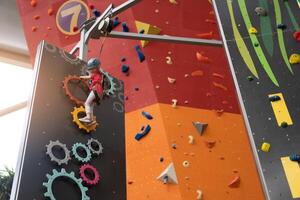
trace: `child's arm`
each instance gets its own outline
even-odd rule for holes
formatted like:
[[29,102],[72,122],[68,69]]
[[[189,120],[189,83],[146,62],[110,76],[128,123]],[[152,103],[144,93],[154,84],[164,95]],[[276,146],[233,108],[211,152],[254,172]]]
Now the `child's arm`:
[[81,79],[90,79],[92,77],[90,76],[80,76]]

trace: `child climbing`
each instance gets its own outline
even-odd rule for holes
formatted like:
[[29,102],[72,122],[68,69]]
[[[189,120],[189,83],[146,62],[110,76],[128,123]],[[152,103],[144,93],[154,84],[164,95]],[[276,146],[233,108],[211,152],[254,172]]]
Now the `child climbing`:
[[92,58],[88,61],[87,65],[87,69],[90,75],[86,76],[80,76],[81,79],[86,79],[90,80],[90,84],[89,86],[90,92],[85,102],[85,106],[86,116],[82,118],[79,119],[80,121],[85,123],[92,124],[96,123],[95,117],[94,117],[93,113],[94,105],[95,103],[99,103],[102,98],[103,94],[103,75],[100,70],[100,61],[96,58]]

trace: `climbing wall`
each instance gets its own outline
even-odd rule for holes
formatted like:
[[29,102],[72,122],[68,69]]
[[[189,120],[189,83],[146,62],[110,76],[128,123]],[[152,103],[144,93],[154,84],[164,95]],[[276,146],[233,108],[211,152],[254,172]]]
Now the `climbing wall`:
[[[114,78],[115,87],[114,94],[108,99],[103,100],[100,106],[96,108],[94,113],[97,119],[98,124],[95,128],[94,125],[88,127],[78,121],[78,117],[84,115],[83,111],[71,101],[65,92],[62,82],[66,77],[79,75],[84,63],[77,59],[72,57],[58,48],[46,42],[42,42],[39,47],[35,68],[35,81],[24,142],[16,174],[15,188],[12,199],[20,200],[29,199],[46,199],[44,197],[60,199],[96,199],[100,196],[106,199],[126,199],[125,143],[124,126],[124,112],[119,108],[123,108],[123,83]],[[75,86],[68,82],[67,86],[76,98],[84,97],[81,87]],[[80,177],[83,181],[78,181]],[[122,106],[116,107],[117,104]]]
[[253,145],[259,158],[259,162],[269,199],[287,199],[300,198],[299,191],[299,178],[300,169],[297,161],[291,161],[289,157],[294,154],[300,153],[297,145],[300,139],[298,135],[299,125],[297,121],[299,108],[299,98],[298,91],[299,79],[297,75],[300,73],[298,62],[300,62],[299,51],[299,26],[300,20],[299,7],[296,1],[280,1],[276,0],[270,1],[265,0],[253,1],[238,0],[228,1],[216,0],[216,8],[219,14],[219,22],[222,27],[223,37],[226,47],[228,57],[240,96],[241,101],[245,110],[244,116],[249,124],[252,137],[254,142]]
[[[232,77],[224,49],[219,47],[196,46],[166,43],[151,42],[147,43],[131,40],[106,38],[99,40],[90,40],[88,57],[99,57],[104,69],[114,76],[124,81],[125,109],[127,198],[143,200],[149,199],[158,200],[169,198],[181,200],[200,199],[224,199],[237,200],[244,199],[255,200],[264,199],[264,195],[248,136],[238,102]],[[121,23],[113,30],[120,31],[141,32],[156,34],[212,39],[220,39],[215,13],[209,1],[183,0],[159,1],[145,0],[118,16]],[[78,21],[71,23],[70,17],[60,21],[65,3],[74,1],[24,1],[19,0],[18,4],[28,45],[33,59],[36,51],[37,44],[43,39],[69,51],[74,46],[79,37],[76,33],[78,24],[82,19],[78,16]],[[118,5],[124,2],[120,0],[93,1],[81,1],[88,6],[81,6],[81,17],[87,17],[93,14],[93,8],[102,11],[111,3]],[[146,58],[141,62],[135,49],[138,44],[141,52]],[[69,23],[65,31],[61,31],[61,23]],[[200,131],[201,125],[209,124],[204,130]]]

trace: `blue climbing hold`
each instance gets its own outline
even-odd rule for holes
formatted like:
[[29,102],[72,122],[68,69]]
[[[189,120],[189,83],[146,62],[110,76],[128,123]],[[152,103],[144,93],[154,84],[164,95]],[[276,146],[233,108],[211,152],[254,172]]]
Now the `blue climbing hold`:
[[124,64],[123,66],[122,64],[122,72],[126,74],[128,73],[130,68],[129,67],[129,66]]
[[141,50],[139,45],[138,44],[135,48],[136,51],[138,55],[138,57],[141,63],[142,62],[145,60],[145,57]]
[[148,119],[151,120],[153,119],[152,115],[150,113],[143,111],[142,110],[142,115]]
[[137,133],[135,137],[136,140],[138,141],[144,137],[150,132],[151,128],[150,124],[149,126],[148,124],[145,129],[144,127],[141,133]]
[[278,24],[277,27],[278,29],[282,29],[283,30],[287,28],[287,26],[283,24]]
[[94,8],[93,13],[95,17],[100,17],[101,16],[101,12],[95,9]]
[[290,155],[290,159],[291,161],[295,161],[300,162],[300,155],[295,154],[291,154],[293,155]]
[[123,32],[129,32],[129,28],[125,22],[123,22],[122,25]]
[[113,20],[113,27],[117,27],[121,22],[120,22],[118,17],[115,17]]
[[177,149],[177,145],[174,143],[173,145],[172,143],[172,148],[175,149]]

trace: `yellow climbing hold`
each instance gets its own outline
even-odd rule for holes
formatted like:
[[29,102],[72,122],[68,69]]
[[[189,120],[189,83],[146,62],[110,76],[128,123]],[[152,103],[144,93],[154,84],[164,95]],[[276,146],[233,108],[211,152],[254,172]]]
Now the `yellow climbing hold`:
[[[135,21],[136,26],[138,31],[139,32],[143,31],[144,34],[149,34],[158,35],[161,31],[161,29],[155,26],[151,25],[147,23],[144,23],[139,21]],[[148,41],[141,40],[141,45],[143,48],[150,42]]]
[[265,142],[264,142],[261,147],[261,150],[265,152],[269,152],[270,146],[270,144]]
[[300,63],[300,54],[292,54],[289,59],[289,62],[292,64],[296,64]]
[[250,30],[248,30],[250,34],[257,34],[258,32],[256,28],[252,27],[250,28],[248,29]]

